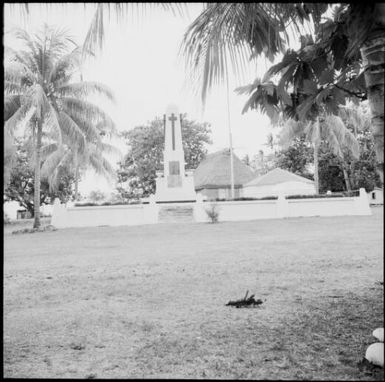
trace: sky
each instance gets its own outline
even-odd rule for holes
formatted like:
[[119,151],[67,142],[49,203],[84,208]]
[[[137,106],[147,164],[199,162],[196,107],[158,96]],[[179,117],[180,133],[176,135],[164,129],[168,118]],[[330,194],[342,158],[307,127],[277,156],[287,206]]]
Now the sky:
[[[199,122],[207,122],[211,125],[213,145],[208,146],[208,151],[213,152],[229,146],[226,90],[225,86],[218,86],[211,91],[203,111],[199,95],[193,94],[191,85],[187,80],[187,74],[182,56],[178,53],[183,36],[188,26],[203,9],[202,3],[188,3],[188,16],[174,15],[155,6],[143,13],[141,8],[134,7],[124,20],[117,22],[113,14],[110,20],[105,26],[105,42],[103,50],[93,60],[86,63],[83,69],[83,80],[97,81],[109,86],[115,94],[116,104],[103,103],[103,107],[112,117],[120,131],[131,129],[163,115],[168,104],[172,103],[177,104],[181,113],[187,113],[187,118]],[[47,6],[30,3],[30,17],[25,18],[19,10],[19,5],[10,6],[6,4],[4,8],[4,45],[18,46],[9,31],[14,27],[21,27],[30,32],[35,32],[41,28],[44,23],[67,29],[77,43],[81,44],[84,40],[95,9],[90,2],[85,9],[83,4],[69,3],[52,3]],[[264,74],[272,63],[261,57],[257,63],[250,64],[242,81],[230,77],[229,83],[230,123],[235,154],[241,158],[245,155],[253,156],[260,150],[269,151],[265,144],[269,133],[274,131],[270,125],[268,117],[255,111],[240,113],[248,97],[236,95],[232,90],[239,86],[248,84]],[[97,177],[91,172],[87,173],[86,179],[79,185],[82,195],[98,189],[104,192],[113,191],[114,187],[101,177]],[[113,143],[125,152],[125,145],[115,139]]]

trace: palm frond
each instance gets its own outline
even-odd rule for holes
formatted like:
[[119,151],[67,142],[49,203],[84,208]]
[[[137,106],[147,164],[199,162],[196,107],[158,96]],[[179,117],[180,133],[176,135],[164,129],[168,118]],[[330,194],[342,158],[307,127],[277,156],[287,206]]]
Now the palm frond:
[[85,100],[80,100],[73,97],[64,97],[60,99],[60,103],[63,107],[64,111],[71,116],[78,114],[82,114],[84,118],[95,123],[103,122],[107,127],[115,128],[115,124],[109,115],[105,112],[99,107],[92,103]]
[[84,135],[86,139],[87,142],[92,142],[96,141],[100,139],[100,131],[97,129],[96,124],[85,115],[83,115],[81,111],[76,111],[72,110],[69,114],[68,110],[63,110],[76,124]]
[[68,143],[75,145],[81,150],[83,150],[86,144],[86,139],[84,133],[75,121],[67,114],[63,111],[59,111],[59,116],[58,114],[60,128],[64,137],[64,139],[68,141]]
[[21,99],[21,103],[27,105],[35,107],[35,113],[37,118],[41,118],[43,114],[50,111],[50,104],[43,88],[39,83],[36,83],[29,87],[28,87],[26,92],[22,95]]
[[17,62],[6,63],[4,66],[4,80],[10,83],[16,84],[20,86],[22,86],[26,80],[30,79],[35,77],[34,73],[23,63],[19,62],[15,61]]
[[60,86],[56,88],[57,93],[63,96],[78,97],[82,97],[87,96],[94,93],[103,95],[107,98],[113,102],[115,102],[114,94],[110,88],[103,84],[96,82],[85,81],[77,83],[73,83]]
[[52,67],[51,71],[48,76],[48,81],[54,83],[55,87],[59,87],[67,84],[69,80],[73,75],[77,70],[78,72],[81,62],[81,47],[75,47],[72,51],[61,56],[55,61]]
[[4,130],[12,134],[22,122],[24,122],[26,117],[29,115],[32,117],[32,113],[29,113],[32,109],[34,113],[35,108],[30,106],[31,105],[23,105],[19,108],[18,108],[16,112],[9,118],[7,120],[4,125]]
[[93,55],[103,48],[105,37],[105,25],[110,19],[112,7],[115,12],[117,22],[127,18],[129,11],[134,9],[135,6],[138,11],[140,5],[144,11],[147,8],[155,5],[166,11],[171,11],[174,15],[178,14],[182,17],[187,10],[186,4],[181,3],[98,3],[96,10],[88,30],[83,46],[82,54],[83,60],[89,53]]
[[49,103],[48,102],[48,107],[44,115],[43,120],[43,131],[48,131],[52,132],[55,137],[56,141],[61,145],[62,139],[61,126],[60,125],[58,117],[58,113],[53,106]]
[[43,159],[43,163],[45,159],[56,151],[57,151],[59,147],[57,143],[52,143],[44,145],[43,145],[41,149],[41,156]]
[[90,152],[89,157],[89,163],[93,170],[98,174],[104,176],[108,179],[112,179],[114,178],[116,173],[114,169],[108,161],[97,151],[94,150]]
[[104,154],[111,154],[119,156],[120,159],[121,157],[122,159],[123,155],[120,149],[113,145],[101,141],[96,143],[96,148]]
[[42,160],[41,175],[42,177],[47,178],[54,170],[60,163],[63,157],[67,150],[63,145],[61,145],[54,147],[55,146],[49,147],[47,149],[47,153],[44,153],[47,155],[42,156]]
[[342,150],[340,149],[345,148],[350,151],[357,160],[359,156],[359,144],[353,133],[347,128],[343,121],[339,116],[329,114],[326,115],[322,124],[323,129],[322,130],[324,137],[328,142],[330,147],[338,156],[343,157]]
[[4,100],[4,121],[6,121],[21,107],[20,100],[20,96],[18,95],[5,95]]
[[296,120],[290,118],[290,119],[285,120],[282,128],[279,134],[278,139],[279,144],[284,148],[285,148],[289,147],[294,139],[299,137],[305,133],[306,131],[307,125],[300,121],[296,121]]

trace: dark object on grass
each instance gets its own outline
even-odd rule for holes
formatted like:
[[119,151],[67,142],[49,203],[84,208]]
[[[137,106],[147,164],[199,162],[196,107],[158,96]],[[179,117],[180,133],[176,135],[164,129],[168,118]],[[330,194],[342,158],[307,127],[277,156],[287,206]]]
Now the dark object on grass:
[[260,299],[255,300],[254,297],[254,295],[252,295],[248,298],[247,299],[248,294],[248,290],[245,295],[244,299],[235,301],[230,301],[224,306],[235,306],[236,308],[249,307],[259,305],[263,303],[264,302]]
[[374,377],[379,380],[383,380],[383,374],[384,372],[382,367],[375,365],[374,364],[370,362],[364,357],[361,361],[357,363],[358,368],[360,372],[364,372],[366,375],[370,375]]

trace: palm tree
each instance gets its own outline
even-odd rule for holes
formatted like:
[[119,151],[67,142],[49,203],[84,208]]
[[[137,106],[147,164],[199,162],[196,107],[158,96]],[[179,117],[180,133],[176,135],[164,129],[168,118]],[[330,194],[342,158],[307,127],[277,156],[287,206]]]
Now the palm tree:
[[104,176],[110,180],[115,178],[116,172],[104,155],[107,154],[116,154],[120,156],[121,152],[114,146],[104,142],[100,138],[92,142],[88,142],[84,145],[77,144],[67,145],[58,145],[54,143],[43,148],[43,162],[41,170],[42,176],[47,179],[51,188],[55,190],[59,183],[61,173],[68,169],[74,169],[75,186],[74,193],[74,200],[78,201],[78,186],[81,171],[84,171],[89,168],[93,169],[98,174]]
[[350,152],[357,160],[359,156],[359,144],[353,133],[347,128],[340,117],[331,114],[327,114],[320,117],[317,117],[315,121],[310,121],[306,123],[292,119],[287,120],[280,134],[280,142],[282,146],[290,145],[293,139],[298,137],[305,136],[306,140],[312,144],[314,149],[314,177],[316,192],[318,195],[319,191],[318,159],[320,146],[322,141],[326,142],[330,150],[341,159],[343,172],[347,191],[351,191],[351,188],[344,160],[344,151]]
[[112,93],[107,87],[101,84],[92,82],[73,82],[73,77],[79,67],[81,56],[81,48],[75,45],[65,31],[55,30],[45,25],[43,31],[33,37],[23,30],[16,30],[15,35],[25,46],[25,50],[17,51],[7,48],[4,74],[5,100],[5,106],[8,118],[5,123],[5,130],[12,133],[23,123],[34,144],[35,183],[34,206],[34,228],[38,228],[40,224],[40,186],[43,139],[50,139],[49,143],[55,143],[59,147],[69,142],[82,145],[99,134],[95,127],[100,122],[113,129],[114,124],[110,117],[101,108],[86,100],[86,96],[92,93],[98,93],[114,101]]

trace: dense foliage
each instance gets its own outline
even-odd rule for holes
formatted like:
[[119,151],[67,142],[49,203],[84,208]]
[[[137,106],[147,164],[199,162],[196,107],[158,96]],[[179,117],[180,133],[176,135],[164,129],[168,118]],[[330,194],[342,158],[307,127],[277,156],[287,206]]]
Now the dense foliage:
[[[19,145],[15,154],[14,164],[10,170],[10,178],[4,190],[4,201],[16,201],[34,216],[34,194],[35,190],[34,183],[34,170],[30,162],[29,152],[23,146]],[[62,203],[65,203],[71,199],[73,192],[74,176],[67,170],[62,172],[59,179],[58,185],[54,190],[51,188],[47,179],[43,179],[41,182],[40,199],[40,205],[53,203],[55,198],[59,198]]]

